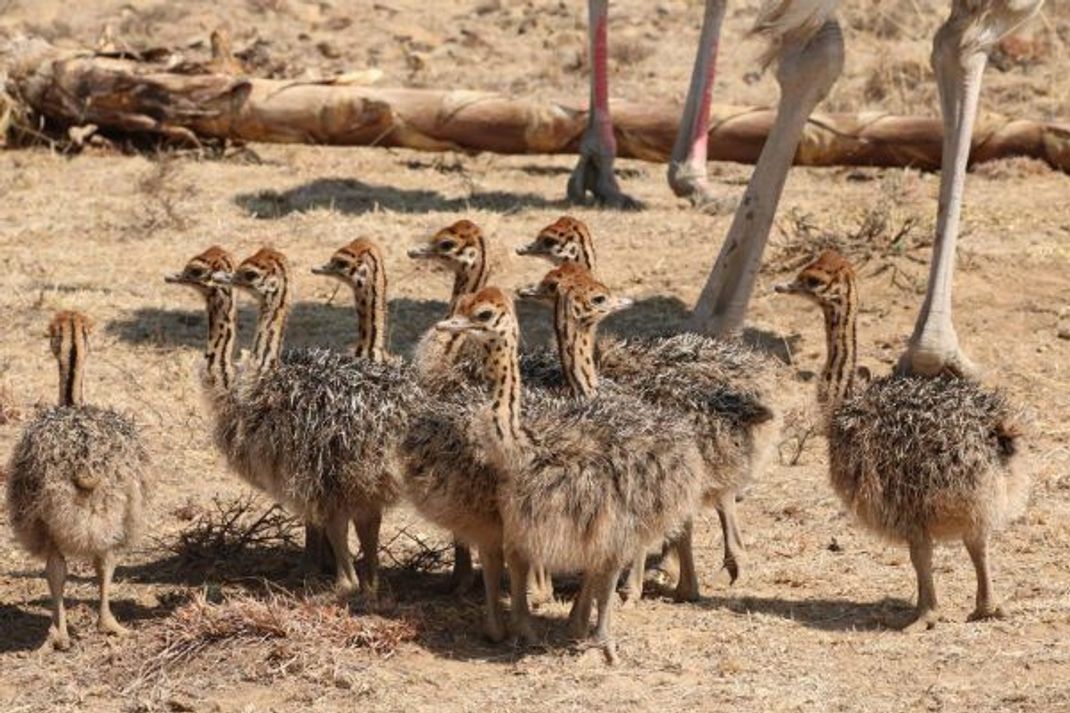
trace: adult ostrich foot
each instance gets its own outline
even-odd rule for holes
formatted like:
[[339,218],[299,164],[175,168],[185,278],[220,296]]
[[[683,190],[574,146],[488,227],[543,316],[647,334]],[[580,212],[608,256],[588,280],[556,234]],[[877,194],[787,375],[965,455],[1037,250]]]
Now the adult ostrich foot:
[[621,190],[613,169],[613,158],[611,154],[606,154],[595,149],[585,150],[581,148],[580,160],[570,176],[567,189],[567,197],[570,202],[583,205],[588,203],[587,197],[588,193],[593,195],[595,203],[602,206],[622,210],[638,210],[643,207],[641,203]]
[[723,215],[732,213],[738,208],[740,201],[739,196],[727,196],[717,195],[712,188],[705,170],[696,170],[689,162],[671,162],[668,174],[668,184],[676,196],[688,199],[692,207],[704,213],[711,215]]
[[897,367],[897,373],[904,375],[913,375],[931,377],[948,375],[960,378],[978,380],[982,375],[982,370],[955,343],[950,347],[926,344],[924,340],[920,339],[911,343],[900,358]]

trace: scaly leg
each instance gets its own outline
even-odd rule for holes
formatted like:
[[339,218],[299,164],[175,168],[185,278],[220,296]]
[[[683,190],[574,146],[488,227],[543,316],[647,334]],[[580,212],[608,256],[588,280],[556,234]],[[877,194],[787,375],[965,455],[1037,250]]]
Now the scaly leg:
[[699,584],[694,559],[692,544],[692,521],[688,520],[673,542],[679,558],[679,576],[674,596],[675,600],[679,602],[686,601],[696,601],[700,598]]
[[641,547],[637,552],[630,567],[626,580],[625,586],[621,593],[622,603],[622,608],[631,608],[637,605],[642,597],[644,586],[644,579],[646,560],[646,547]]
[[975,568],[977,581],[976,603],[975,610],[968,616],[968,621],[1004,618],[1005,614],[1003,610],[992,596],[992,589],[991,576],[988,564],[987,536],[983,534],[964,538],[964,542]]
[[595,577],[592,585],[594,594],[597,599],[598,609],[597,623],[594,635],[594,642],[602,647],[607,661],[612,666],[619,662],[615,640],[612,636],[612,614],[616,584],[620,575],[620,567],[591,576]]
[[668,168],[668,181],[676,196],[687,197],[696,207],[723,208],[723,201],[718,201],[710,190],[707,167],[709,119],[712,88],[714,83],[718,44],[725,10],[725,0],[706,0],[704,18],[688,93]]
[[343,511],[333,515],[325,524],[324,532],[329,542],[335,557],[335,564],[336,590],[339,596],[345,597],[352,593],[357,587],[357,577],[348,545],[349,519]]
[[454,541],[454,564],[448,587],[450,591],[457,595],[463,595],[470,591],[475,580],[475,575],[470,547],[459,541]]
[[360,513],[354,520],[355,526],[363,555],[361,565],[360,589],[363,594],[372,598],[376,596],[378,588],[378,560],[379,538],[382,514],[379,510]]
[[57,551],[52,551],[48,557],[46,565],[46,576],[52,600],[52,623],[49,634],[50,640],[55,649],[67,651],[70,647],[70,639],[67,625],[64,598],[64,591],[67,568],[65,558]]
[[781,91],[777,115],[719,255],[687,325],[690,330],[718,336],[740,329],[760,266],[763,252],[788,173],[808,117],[842,71],[843,59],[843,38],[837,22],[830,20],[804,45],[787,45],[781,50],[777,78]]
[[119,624],[112,614],[110,607],[110,592],[115,566],[115,558],[113,553],[109,552],[104,555],[95,559],[94,563],[98,578],[100,593],[98,625],[98,630],[103,633],[123,636],[128,633],[127,629]]
[[503,555],[500,545],[488,548],[481,547],[479,552],[482,565],[482,572],[485,594],[484,631],[487,637],[493,642],[501,642],[505,637],[506,633],[500,598],[501,576],[503,565]]
[[588,123],[580,142],[580,159],[568,182],[567,195],[570,202],[585,203],[588,190],[593,194],[596,202],[615,208],[633,209],[639,207],[638,203],[620,190],[613,168],[617,148],[609,109],[607,51],[607,28],[608,0],[588,0],[589,24],[589,50],[592,68],[591,91]]
[[334,574],[334,554],[322,528],[306,523],[305,528],[305,542],[301,565],[302,571],[311,574]]
[[533,564],[528,571],[528,598],[530,603],[537,608],[539,605],[552,602],[554,597],[552,578],[546,568],[539,564]]
[[716,577],[718,584],[734,585],[741,575],[741,566],[744,553],[744,547],[736,516],[736,509],[737,495],[735,491],[726,491],[719,494],[716,508],[721,524],[725,551],[722,569]]
[[582,579],[581,588],[576,597],[570,610],[568,627],[569,635],[576,640],[581,640],[587,637],[594,594],[592,586],[593,582],[591,577],[585,573]]
[[517,638],[518,642],[524,645],[533,645],[537,640],[532,627],[530,612],[527,599],[527,591],[529,566],[526,560],[515,552],[507,551],[506,555],[509,572],[511,604],[511,621],[513,633]]
[[670,541],[665,541],[662,546],[662,550],[659,558],[652,570],[652,579],[659,587],[667,588],[676,586],[679,582],[680,566],[678,551],[674,542]]
[[982,16],[974,16],[964,3],[954,3],[951,15],[935,36],[931,60],[938,87],[944,128],[937,226],[926,296],[906,351],[901,358],[898,367],[899,372],[930,376],[946,373],[961,377],[977,376],[977,368],[961,350],[952,319],[952,285],[967,166],[984,70],[987,63],[988,51],[995,42],[1033,14],[1042,5],[1041,0],[1009,2],[992,2],[993,7]]
[[918,586],[918,596],[915,617],[904,629],[904,631],[920,631],[933,628],[938,622],[938,606],[933,577],[932,566],[933,543],[930,537],[925,535],[920,537],[915,541],[910,543],[910,555],[912,563],[916,571]]

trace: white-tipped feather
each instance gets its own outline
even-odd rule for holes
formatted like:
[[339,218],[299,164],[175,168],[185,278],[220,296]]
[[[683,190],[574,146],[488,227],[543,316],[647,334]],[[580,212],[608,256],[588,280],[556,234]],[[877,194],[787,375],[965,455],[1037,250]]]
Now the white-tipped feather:
[[771,64],[785,44],[805,44],[834,16],[840,0],[767,0],[760,9],[752,30],[754,34],[762,36],[767,42],[767,47],[761,56],[761,65],[766,66]]

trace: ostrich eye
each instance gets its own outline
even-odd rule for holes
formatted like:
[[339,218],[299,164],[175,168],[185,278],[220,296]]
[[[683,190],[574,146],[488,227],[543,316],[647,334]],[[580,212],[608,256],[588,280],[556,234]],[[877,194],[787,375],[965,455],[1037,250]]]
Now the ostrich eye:
[[493,316],[494,312],[490,309],[483,309],[474,315],[474,320],[481,322],[486,322],[490,320]]

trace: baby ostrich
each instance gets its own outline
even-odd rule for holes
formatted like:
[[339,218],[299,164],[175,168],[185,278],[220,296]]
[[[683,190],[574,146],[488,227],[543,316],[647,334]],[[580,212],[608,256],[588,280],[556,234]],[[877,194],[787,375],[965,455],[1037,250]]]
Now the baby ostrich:
[[[723,565],[717,579],[730,584],[739,580],[745,548],[736,515],[736,496],[763,470],[780,431],[776,392],[780,374],[777,364],[735,339],[713,339],[692,333],[661,337],[599,340],[599,369],[609,380],[637,395],[695,420],[708,475],[706,501],[715,507],[721,523],[725,549]],[[553,301],[563,285],[599,284],[593,281],[595,254],[590,232],[583,222],[566,215],[542,230],[533,242],[517,250],[519,254],[547,259],[561,268],[550,272],[539,286],[524,292],[527,296]],[[690,546],[691,528],[685,528],[671,550],[679,556],[679,575],[675,596],[679,600],[696,600],[700,594]],[[630,601],[639,597],[642,589],[642,565],[633,569],[625,594]],[[659,566],[668,571],[675,567],[668,558]]]
[[[235,373],[233,354],[237,331],[236,304],[231,286],[213,281],[212,276],[217,273],[228,274],[234,271],[235,262],[231,254],[220,246],[214,245],[190,260],[181,272],[165,277],[166,283],[190,286],[204,298],[207,315],[207,342],[201,379],[205,399],[215,422],[213,432],[216,447],[223,453],[227,453],[234,443],[236,433],[227,427],[237,423],[228,413],[234,408],[233,388]],[[329,572],[333,569],[333,555],[322,529],[306,523],[304,566]]]
[[[490,395],[490,416],[483,421],[487,449],[504,474],[499,493],[510,578],[514,632],[525,640],[533,640],[526,594],[527,563],[541,562],[547,569],[584,572],[583,590],[598,601],[598,625],[594,636],[612,663],[617,657],[611,634],[612,594],[622,567],[644,546],[680,527],[691,516],[701,492],[701,464],[690,425],[669,413],[623,394],[599,394],[597,376],[590,359],[565,365],[573,372],[569,380],[584,398],[561,398],[522,389],[517,356],[518,325],[512,302],[498,288],[488,288],[461,299],[452,317],[436,325],[441,330],[469,335],[483,344]],[[575,607],[571,623],[572,632],[580,637],[586,630],[583,607]],[[602,294],[604,314],[624,304]]]
[[117,552],[135,542],[143,523],[143,511],[148,491],[148,453],[133,422],[114,411],[84,404],[83,393],[84,366],[89,350],[90,319],[78,312],[59,312],[49,326],[50,345],[59,367],[59,405],[43,411],[28,425],[16,445],[8,467],[7,500],[8,516],[18,541],[32,555],[46,560],[46,575],[52,599],[51,645],[64,651],[70,647],[63,595],[69,557],[91,558],[99,578],[100,596],[98,630],[112,635],[127,633],[111,613],[109,599]]
[[382,257],[375,245],[367,241],[347,254],[352,259],[345,265],[330,263],[321,270],[328,275],[340,269],[363,271],[365,297],[356,299],[362,340],[357,352],[372,356],[358,359],[325,350],[290,351],[280,360],[281,345],[292,293],[287,259],[279,252],[265,248],[243,261],[231,276],[216,275],[216,281],[228,282],[254,296],[261,305],[252,355],[239,379],[233,428],[239,436],[231,450],[234,467],[276,499],[311,522],[323,525],[335,557],[338,592],[350,593],[358,584],[347,542],[349,520],[354,522],[364,555],[359,587],[364,595],[374,597],[377,588],[379,528],[383,509],[399,500],[401,486],[396,445],[410,414],[424,398],[411,369],[384,359],[385,278]]
[[[460,297],[477,291],[485,286],[489,272],[485,238],[479,226],[470,220],[462,219],[436,232],[425,245],[408,250],[408,256],[413,259],[433,261],[442,265],[455,274],[449,305],[449,314],[452,314]],[[431,328],[421,338],[414,351],[417,368],[426,377],[442,377],[451,371],[463,348],[464,340],[458,335],[445,335]],[[454,546],[454,567],[450,587],[456,592],[467,592],[475,580],[470,549],[460,541]]]
[[[436,232],[426,244],[409,250],[408,257],[418,260],[428,260],[441,265],[454,274],[448,314],[452,314],[460,298],[484,288],[489,274],[485,236],[478,225],[466,219],[462,219]],[[422,374],[429,376],[441,376],[461,358],[465,341],[462,335],[443,333],[430,328],[421,338],[414,351],[416,363]]]
[[929,378],[893,375],[877,379],[865,386],[856,384],[856,319],[859,295],[854,272],[845,257],[829,250],[803,269],[792,283],[777,286],[777,292],[799,295],[820,306],[825,318],[828,354],[818,387],[818,400],[825,412],[831,482],[839,497],[864,525],[887,539],[908,544],[919,585],[915,618],[908,628],[931,628],[938,620],[931,561],[934,540],[961,538],[973,562],[977,577],[976,607],[969,620],[1004,616],[992,595],[987,553],[988,538],[1025,509],[1030,481],[1021,461],[1019,416],[1004,395],[968,380],[947,377]]

